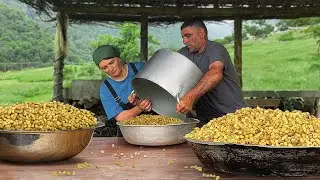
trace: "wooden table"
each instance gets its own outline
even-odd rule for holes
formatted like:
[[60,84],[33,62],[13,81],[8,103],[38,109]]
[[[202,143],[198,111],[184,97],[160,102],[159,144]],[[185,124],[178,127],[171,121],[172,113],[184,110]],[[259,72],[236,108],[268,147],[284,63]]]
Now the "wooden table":
[[[16,164],[5,162],[0,162],[0,180],[17,179],[24,179],[28,180],[39,179],[43,180],[52,179],[101,179],[105,180],[122,179],[187,179],[215,179],[202,177],[203,173],[220,175],[220,179],[274,179],[301,179],[301,178],[260,177],[244,176],[235,176],[219,173],[209,172],[204,168],[202,173],[189,166],[203,166],[201,164],[187,143],[178,145],[158,147],[148,147],[131,145],[125,142],[124,138],[102,138],[94,137],[87,148],[75,157],[65,161],[51,163],[33,164]],[[75,175],[71,176],[62,175],[56,176],[52,174],[58,171],[62,171],[75,172]],[[80,169],[76,165],[85,162],[89,163],[94,166]],[[303,177],[302,179],[320,179],[320,177]]]

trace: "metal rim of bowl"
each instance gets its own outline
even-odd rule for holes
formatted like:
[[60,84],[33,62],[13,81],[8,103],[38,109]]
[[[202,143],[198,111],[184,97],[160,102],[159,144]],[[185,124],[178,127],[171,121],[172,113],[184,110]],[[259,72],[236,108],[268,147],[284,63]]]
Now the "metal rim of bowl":
[[193,118],[189,118],[187,119],[191,119],[194,121],[192,122],[185,122],[177,124],[173,124],[161,125],[129,125],[121,124],[120,122],[116,122],[117,125],[125,127],[161,127],[176,126],[186,125],[193,124],[198,124],[200,121],[197,119]]
[[258,145],[241,144],[225,142],[220,142],[204,141],[196,140],[184,137],[188,142],[192,142],[192,143],[205,145],[214,146],[232,145],[240,146],[253,147],[257,147],[271,149],[319,149],[320,147],[320,146],[276,146]]
[[4,133],[19,134],[25,133],[26,134],[43,133],[48,133],[46,134],[53,133],[64,133],[78,131],[90,130],[98,128],[103,126],[105,124],[103,123],[98,121],[96,125],[86,128],[82,129],[66,130],[47,131],[28,131],[20,130],[22,131],[18,130],[0,130],[0,133]]

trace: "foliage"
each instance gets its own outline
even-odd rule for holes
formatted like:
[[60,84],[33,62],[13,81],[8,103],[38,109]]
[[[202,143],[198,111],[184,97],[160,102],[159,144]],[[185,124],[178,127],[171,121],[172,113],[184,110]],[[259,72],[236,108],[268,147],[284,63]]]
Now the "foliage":
[[[139,49],[140,49],[139,45],[140,41],[140,29],[138,25],[131,23],[124,23],[119,25],[120,31],[120,35],[119,37],[115,37],[108,34],[106,34],[99,36],[97,40],[92,41],[90,45],[94,48],[96,48],[102,45],[107,44],[111,44],[116,46],[120,49],[121,53],[121,59],[131,62],[138,61],[140,52]],[[155,45],[159,45],[159,41],[151,35],[149,35],[148,39],[149,45],[150,43],[149,48],[150,54],[154,54],[154,47]]]
[[247,33],[255,38],[266,38],[272,31],[273,33],[274,27],[266,22],[266,20],[254,20],[252,21],[247,21],[247,22],[244,26],[244,28]]
[[221,44],[226,45],[232,43],[230,41],[226,40],[226,38],[222,39],[214,39],[213,41],[217,42]]
[[[218,42],[224,45],[231,44],[233,41],[234,43],[235,36],[234,38],[234,33],[230,34],[232,35],[226,36],[222,39],[214,39],[214,41]],[[246,32],[244,31],[242,31],[242,40],[248,40],[248,37]]]
[[289,31],[289,32],[284,33],[278,37],[278,40],[281,41],[291,41],[295,39],[293,35],[293,31]]
[[320,23],[320,17],[313,17],[309,18],[304,18],[290,19],[280,20],[277,24],[277,26],[282,27],[280,26],[289,27],[299,27],[306,26],[315,25]]
[[42,28],[36,23],[28,18],[23,12],[15,9],[10,8],[4,5],[0,5],[0,42],[6,42],[0,44],[0,62],[41,62],[43,63],[52,62],[54,56],[52,40],[53,39],[48,29]]
[[320,51],[320,25],[315,25],[311,26],[304,31],[309,34],[318,41],[315,42],[318,44],[318,49],[317,51],[319,55]]
[[80,65],[73,65],[65,66],[64,69],[64,87],[70,87],[73,79],[86,79],[91,78],[96,79],[100,79],[101,73],[101,72],[96,66],[93,62],[89,63],[88,63]]
[[289,29],[289,27],[285,21],[281,20],[277,22],[276,25],[277,29],[280,31],[285,31]]

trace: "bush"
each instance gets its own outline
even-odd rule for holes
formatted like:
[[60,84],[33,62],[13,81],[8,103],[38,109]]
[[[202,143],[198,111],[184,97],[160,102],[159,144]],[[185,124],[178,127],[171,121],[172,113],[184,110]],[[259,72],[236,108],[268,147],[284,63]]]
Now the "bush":
[[93,77],[96,75],[96,70],[97,72],[98,68],[95,64],[91,63],[93,64],[89,64],[81,66],[79,68],[77,76],[80,76]]
[[217,42],[224,45],[231,43],[226,39],[214,39],[213,41]]
[[290,41],[295,40],[295,37],[293,36],[293,32],[291,31],[288,32],[281,35],[277,38],[279,41]]

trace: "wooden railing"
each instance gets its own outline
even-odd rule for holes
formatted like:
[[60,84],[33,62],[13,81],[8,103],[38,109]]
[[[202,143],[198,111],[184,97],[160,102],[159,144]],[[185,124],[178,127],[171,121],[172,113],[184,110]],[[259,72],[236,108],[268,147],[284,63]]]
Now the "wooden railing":
[[[297,97],[303,98],[309,101],[309,103],[313,104],[316,116],[320,117],[320,91],[243,91],[244,96],[248,105],[252,107],[257,107],[255,106],[264,107],[271,107],[275,108],[279,107],[280,103],[281,103],[281,99],[286,99],[290,98]],[[86,98],[94,98],[99,99],[99,92],[100,86],[102,82],[101,80],[77,80],[72,82],[71,88],[64,89],[64,99],[79,100]]]

